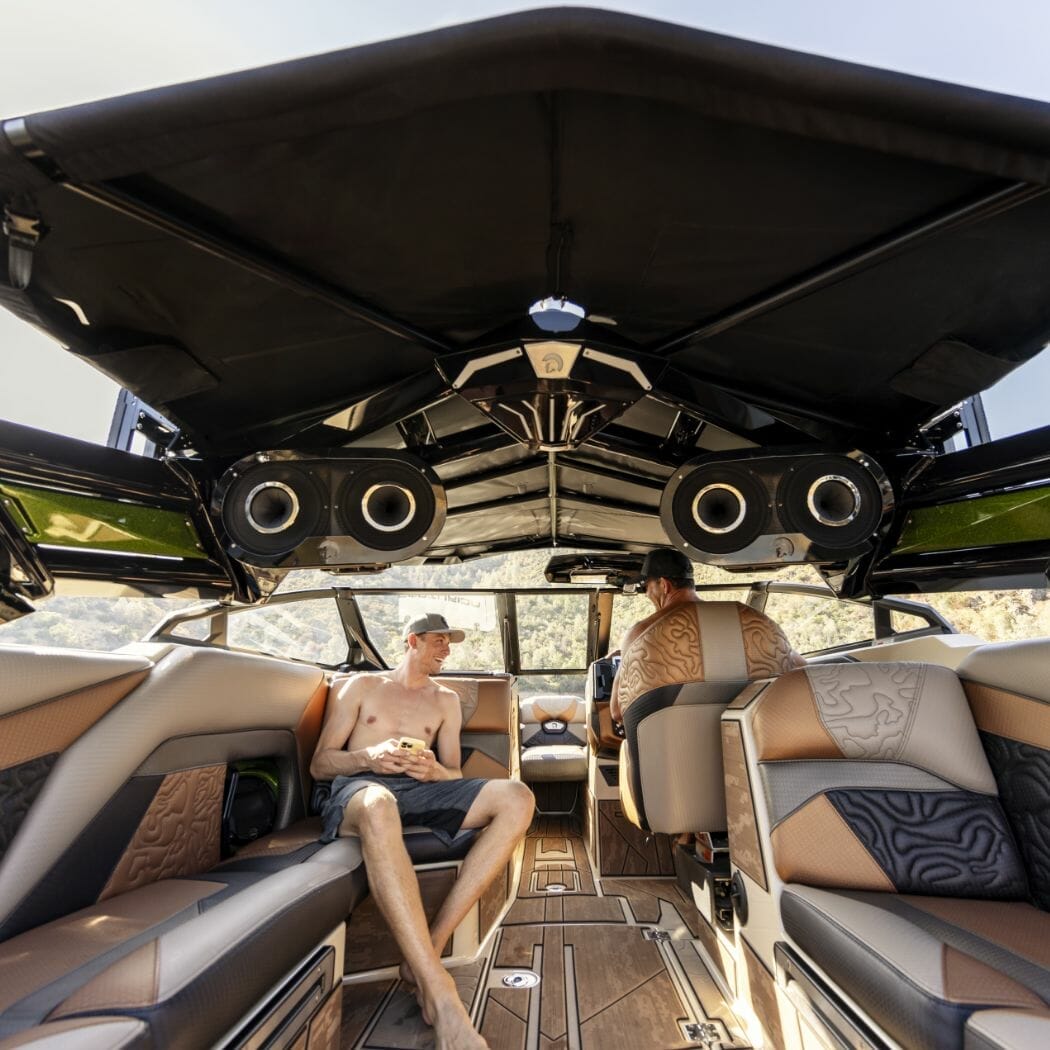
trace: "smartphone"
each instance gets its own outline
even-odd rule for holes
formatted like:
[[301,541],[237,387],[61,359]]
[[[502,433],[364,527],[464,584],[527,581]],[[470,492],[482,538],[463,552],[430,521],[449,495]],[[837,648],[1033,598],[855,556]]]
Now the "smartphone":
[[411,751],[417,751],[426,749],[427,745],[425,741],[415,738],[402,736],[399,740],[398,745],[400,749]]

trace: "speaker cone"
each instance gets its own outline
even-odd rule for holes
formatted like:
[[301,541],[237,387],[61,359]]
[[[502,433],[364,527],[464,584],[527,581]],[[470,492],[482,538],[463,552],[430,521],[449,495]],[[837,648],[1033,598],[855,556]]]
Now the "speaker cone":
[[376,483],[363,494],[361,512],[365,520],[372,528],[385,532],[399,532],[410,525],[416,513],[416,501],[413,492],[402,485],[387,483]]
[[339,495],[338,516],[348,535],[365,546],[383,551],[394,551],[413,545],[425,536],[434,523],[436,503],[432,486],[423,474],[404,463],[380,460],[351,474],[344,483]]
[[231,538],[246,551],[259,555],[276,556],[291,552],[308,537],[324,533],[326,529],[322,523],[325,501],[319,485],[307,471],[295,465],[279,463],[262,463],[247,468],[236,477],[224,495],[221,512],[224,528]]
[[699,465],[683,479],[674,494],[671,504],[672,524],[685,542],[699,551],[716,554],[730,553],[746,547],[762,534],[770,514],[770,500],[762,481],[743,466],[722,462]]
[[790,529],[801,532],[817,545],[837,550],[853,547],[868,539],[877,527],[882,515],[882,494],[876,479],[866,467],[847,456],[814,456],[802,459],[792,466],[782,478],[778,493],[781,515]]
[[248,494],[244,502],[244,512],[247,523],[257,532],[266,535],[283,532],[292,527],[299,515],[300,509],[299,499],[294,490],[283,482],[270,481],[257,484]]

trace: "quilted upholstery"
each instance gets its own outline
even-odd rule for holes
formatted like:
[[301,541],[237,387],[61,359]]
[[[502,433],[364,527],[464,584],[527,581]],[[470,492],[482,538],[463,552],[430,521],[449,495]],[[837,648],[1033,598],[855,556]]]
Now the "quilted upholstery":
[[1022,860],[996,793],[996,786],[957,676],[947,669],[914,664],[834,664],[797,670],[773,683],[761,696],[753,722],[763,788],[771,814],[774,863],[782,879],[816,886],[873,889],[937,895],[1023,899],[1028,894]]
[[42,756],[0,771],[0,855],[1,859],[44,784],[59,755],[57,753]]

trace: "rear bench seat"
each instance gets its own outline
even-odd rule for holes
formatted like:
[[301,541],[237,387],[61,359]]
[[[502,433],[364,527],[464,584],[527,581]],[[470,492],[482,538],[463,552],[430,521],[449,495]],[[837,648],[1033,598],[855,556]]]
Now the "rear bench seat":
[[[1050,914],[1030,904],[1030,879],[956,672],[919,664],[843,664],[808,667],[775,680],[760,697],[753,724],[760,774],[769,812],[774,863],[785,884],[780,904],[784,928],[798,951],[889,1035],[908,1048],[1049,1046],[1045,1016],[1050,999]],[[1017,1041],[1008,1033],[1041,1032],[1035,1042]]]
[[145,1045],[187,1048],[211,1045],[242,1023],[299,967],[321,967],[317,988],[327,1002],[311,1023],[338,1024],[343,921],[363,889],[360,850],[352,840],[288,855],[278,865],[262,854],[219,868],[219,822],[226,765],[237,758],[274,755],[281,770],[283,812],[302,811],[301,753],[312,750],[325,693],[321,671],[269,659],[190,647],[146,646],[111,655],[0,647],[0,778],[8,803],[0,820],[0,1035],[18,1043],[53,1035],[67,1046],[75,1030],[78,1045]]

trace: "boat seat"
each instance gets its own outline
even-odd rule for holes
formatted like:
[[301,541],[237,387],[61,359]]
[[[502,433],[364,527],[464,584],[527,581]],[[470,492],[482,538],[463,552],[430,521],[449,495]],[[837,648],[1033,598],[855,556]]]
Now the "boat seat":
[[[278,870],[291,862],[315,861],[325,863],[347,863],[349,856],[356,856],[359,865],[361,856],[359,841],[356,837],[340,838],[329,844],[320,843],[321,817],[314,816],[267,835],[240,849],[236,855],[219,865],[216,871],[255,871]],[[476,829],[463,829],[454,836],[451,843],[446,843],[429,828],[412,826],[404,829],[403,836],[412,864],[419,865],[463,859],[480,832]],[[354,865],[362,889],[368,886],[364,868]],[[361,896],[355,896],[354,904],[359,902]]]
[[94,1016],[65,1021],[44,1023],[0,1041],[0,1050],[152,1050],[148,1026],[143,1022],[132,1018]]
[[1050,915],[1029,903],[1028,877],[958,676],[948,668],[909,663],[816,665],[784,675],[761,694],[752,723],[762,789],[768,805],[774,865],[785,885],[780,904],[784,928],[791,941],[839,990],[900,1044],[920,1050],[964,1047],[969,1016],[989,1008],[1043,1010],[1050,1001]]
[[522,700],[519,706],[519,715],[521,726],[521,774],[524,782],[557,781],[582,781],[587,779],[587,751],[585,721],[585,705],[583,699],[573,694],[538,694]]
[[798,659],[780,628],[764,614],[736,602],[695,601],[671,607],[635,638],[623,653],[618,676],[618,693],[626,736],[619,752],[619,789],[624,816],[642,830],[674,834],[685,832],[723,832],[727,824],[720,727],[721,712],[749,681],[776,676],[796,666]]
[[965,1029],[964,1050],[1012,1050],[1019,1047],[1050,1047],[1050,1011],[1039,1011],[987,1010],[972,1015],[968,1021]]
[[[44,1023],[117,1016],[146,1026],[149,1045],[175,1049],[213,1045],[247,1016],[296,967],[337,931],[340,937],[353,891],[353,877],[345,866],[311,862],[291,864],[277,873],[215,872],[198,877],[151,882],[15,936],[0,945],[0,1037],[19,1037]],[[115,1037],[126,1035],[131,1042],[88,1042],[84,1045],[138,1045],[138,1029],[125,1026],[109,1033]],[[335,975],[322,990],[326,997],[342,975]],[[90,1039],[105,1039],[107,1033],[87,1032]],[[70,1040],[69,1032],[52,1030],[54,1034]],[[60,1045],[82,1045],[80,1038]]]
[[[785,888],[780,904],[785,929],[794,942],[825,971],[845,994],[862,1005],[871,1016],[906,1047],[957,1048],[964,1046],[964,1030],[971,1013],[993,1006],[1042,1011],[1050,1002],[1050,915],[1023,901],[979,900],[877,892],[830,890],[795,885]],[[1018,1045],[1050,1046],[1045,1037],[1040,1043]]]

